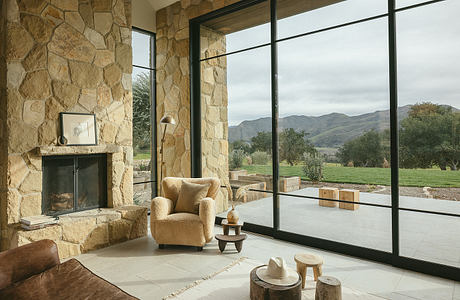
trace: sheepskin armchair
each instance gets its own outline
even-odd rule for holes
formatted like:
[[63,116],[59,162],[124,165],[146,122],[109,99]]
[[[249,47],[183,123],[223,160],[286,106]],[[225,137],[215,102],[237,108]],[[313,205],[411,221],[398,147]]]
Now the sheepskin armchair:
[[[213,239],[213,230],[215,222],[215,198],[221,183],[218,178],[191,178],[165,177],[162,182],[164,197],[157,197],[153,199],[151,203],[150,226],[152,235],[161,249],[166,245],[181,245],[196,246],[200,252],[205,244]],[[177,203],[183,181],[190,183],[201,184],[210,184],[206,197],[199,202],[199,214],[184,212],[175,212],[176,203]]]

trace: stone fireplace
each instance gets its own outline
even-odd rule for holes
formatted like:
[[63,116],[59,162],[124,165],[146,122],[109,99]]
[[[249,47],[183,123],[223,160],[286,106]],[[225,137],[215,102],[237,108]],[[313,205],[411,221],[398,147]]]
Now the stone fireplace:
[[41,158],[43,162],[42,189],[42,214],[55,216],[68,213],[96,208],[103,208],[107,207],[107,176],[106,167],[107,161],[106,154],[97,154],[93,155],[80,155],[50,156]]
[[[0,215],[1,249],[7,249],[45,238],[56,240],[61,258],[76,255],[82,252],[145,235],[147,231],[147,210],[133,205],[132,129],[132,91],[131,83],[132,61],[131,36],[131,0],[100,0],[96,1],[80,0],[53,1],[49,0],[6,0],[1,2],[0,46]],[[19,225],[20,218],[42,214],[50,208],[43,206],[43,182],[54,176],[42,167],[51,157],[65,158],[70,155],[76,157],[96,155],[105,157],[106,185],[99,193],[105,195],[104,204],[87,205],[94,209],[70,213],[70,206],[77,207],[75,198],[70,199],[72,191],[67,195],[59,195],[54,208],[62,210],[58,225],[32,231],[23,231]],[[96,117],[98,144],[94,146],[58,146],[57,141],[60,134],[59,121],[59,112],[95,113]],[[99,201],[99,196],[90,201]]]

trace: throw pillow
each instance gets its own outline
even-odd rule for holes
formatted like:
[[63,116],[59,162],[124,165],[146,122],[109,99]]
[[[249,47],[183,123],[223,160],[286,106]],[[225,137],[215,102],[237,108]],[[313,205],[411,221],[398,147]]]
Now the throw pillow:
[[178,199],[175,206],[175,212],[185,212],[189,213],[198,214],[199,212],[199,205],[201,200],[206,197],[210,186],[210,184],[200,184],[190,183],[186,181],[182,181],[181,189],[179,193]]

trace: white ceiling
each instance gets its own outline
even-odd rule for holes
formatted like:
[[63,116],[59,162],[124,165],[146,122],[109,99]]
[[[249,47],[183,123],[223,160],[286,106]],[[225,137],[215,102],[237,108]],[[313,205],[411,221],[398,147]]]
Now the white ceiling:
[[[174,3],[178,1],[179,0],[145,0],[149,2],[152,7],[153,7],[155,11],[157,11]],[[140,1],[142,0],[138,0],[136,1]]]

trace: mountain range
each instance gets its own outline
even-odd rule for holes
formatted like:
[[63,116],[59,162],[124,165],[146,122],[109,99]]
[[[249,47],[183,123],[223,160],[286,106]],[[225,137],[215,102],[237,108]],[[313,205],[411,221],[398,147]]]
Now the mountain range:
[[[338,113],[332,113],[320,116],[315,116],[295,115],[279,118],[279,125],[280,131],[284,128],[293,128],[297,131],[302,130],[309,133],[308,138],[316,147],[325,147],[336,148],[342,146],[345,142],[361,135],[365,132],[374,129],[378,131],[382,131],[390,128],[390,114],[389,110],[383,110],[354,116]],[[267,117],[254,120],[248,120],[241,122],[238,126],[229,126],[229,141],[232,142],[238,140],[250,141],[252,137],[256,136],[258,132],[262,131],[271,132],[271,117]],[[407,105],[398,108],[398,116],[399,120],[406,118],[410,109],[411,105]]]

